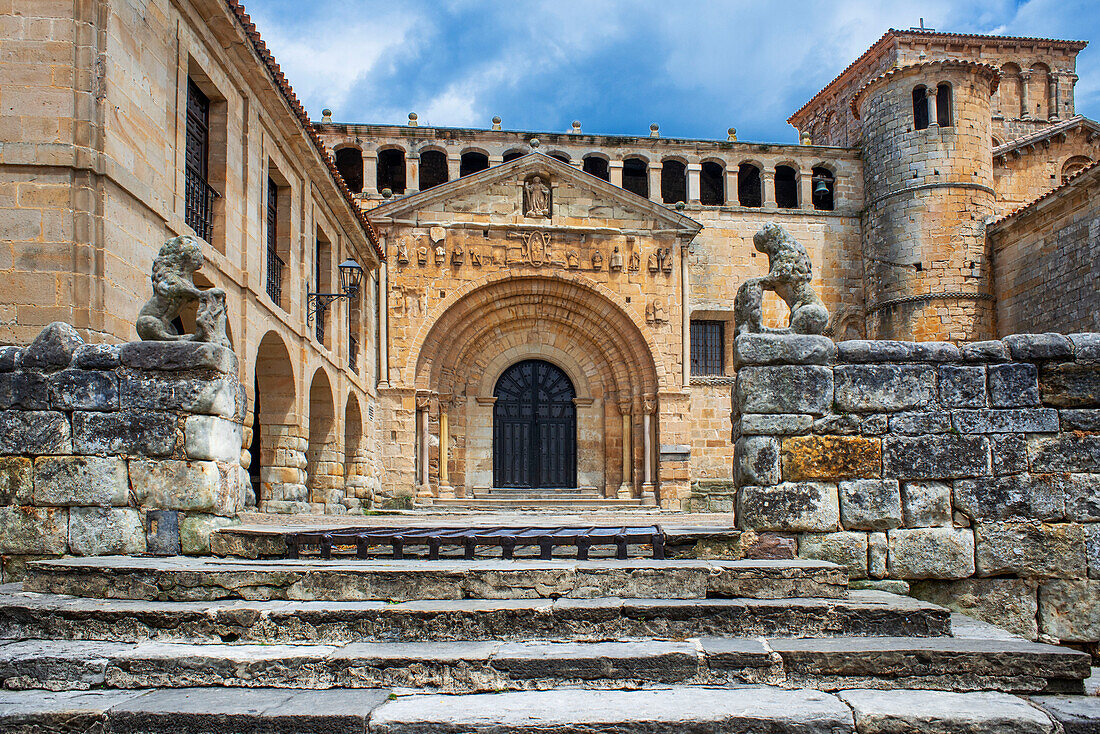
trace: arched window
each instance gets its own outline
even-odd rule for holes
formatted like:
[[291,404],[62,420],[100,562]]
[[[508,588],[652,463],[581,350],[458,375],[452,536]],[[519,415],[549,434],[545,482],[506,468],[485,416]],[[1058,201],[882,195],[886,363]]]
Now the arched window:
[[645,198],[649,198],[648,167],[646,161],[639,158],[628,158],[623,161],[623,188]]
[[1078,173],[1085,168],[1092,164],[1092,160],[1085,156],[1075,156],[1068,159],[1062,166],[1060,179],[1061,183],[1066,183],[1070,178]]
[[914,122],[914,129],[919,130],[926,129],[929,125],[929,114],[927,98],[926,87],[921,85],[914,88],[912,94]]
[[700,178],[700,200],[703,205],[723,205],[725,201],[725,172],[723,166],[713,161],[707,161],[702,164]]
[[510,150],[505,152],[503,156],[503,162],[506,163],[518,159],[524,155],[523,151],[519,150]]
[[941,127],[948,127],[953,125],[953,120],[952,89],[950,84],[944,83],[940,83],[937,88],[936,102],[937,112],[937,124]]
[[486,154],[474,151],[463,153],[460,160],[460,177],[469,175],[489,168],[488,157]]
[[378,153],[377,168],[377,189],[380,193],[385,189],[389,189],[395,194],[401,194],[405,193],[406,183],[405,154],[401,149],[386,149]]
[[556,152],[550,154],[550,158],[551,157],[565,163],[570,163],[570,157],[566,154],[562,152]]
[[791,166],[780,165],[775,168],[774,186],[776,203],[778,207],[791,209],[798,208],[798,191],[797,172]]
[[583,158],[583,171],[599,178],[605,181],[609,181],[609,168],[608,161],[596,155],[591,155]]
[[363,188],[363,160],[361,150],[348,147],[336,151],[335,159],[337,168],[342,178],[353,193],[361,193]]
[[420,153],[419,181],[419,189],[423,191],[446,182],[449,178],[446,154],[441,151],[433,150],[427,150]]
[[661,177],[661,194],[663,203],[672,204],[679,202],[686,202],[687,196],[686,166],[681,162],[674,160],[666,160],[662,162]]
[[834,200],[835,180],[831,171],[822,167],[814,167],[811,171],[812,199],[814,210],[830,211],[834,209]]
[[1030,117],[1039,120],[1046,120],[1051,116],[1050,95],[1050,68],[1045,64],[1040,62],[1033,65],[1030,70],[1028,85],[1028,94],[1029,98],[1027,107]]
[[761,178],[760,169],[752,164],[745,163],[738,166],[738,202],[740,206],[749,207],[760,207],[762,203]]

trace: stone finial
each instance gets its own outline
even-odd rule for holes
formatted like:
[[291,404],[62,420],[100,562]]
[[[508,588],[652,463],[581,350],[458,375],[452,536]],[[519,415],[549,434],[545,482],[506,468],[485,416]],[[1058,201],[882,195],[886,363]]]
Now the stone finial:
[[502,128],[501,124],[503,119],[499,116],[494,116],[492,119],[492,130],[501,130]]
[[418,126],[418,115],[414,112],[410,112],[408,115],[408,126]]
[[533,149],[538,149],[540,145],[540,142],[538,138],[532,138],[529,142],[530,147]]
[[[226,332],[226,315],[225,292],[221,288],[198,289],[193,282],[193,275],[203,264],[201,240],[189,235],[182,235],[166,241],[153,263],[152,274],[153,295],[141,309],[135,324],[138,335],[142,341],[189,341],[213,343],[231,347]],[[178,334],[171,323],[185,306],[198,301],[195,334]]]
[[804,146],[809,146],[813,144],[811,135],[807,132],[802,132],[800,136],[800,144]]
[[730,127],[727,131],[727,141],[732,142],[737,142],[737,133],[736,128]]
[[[741,285],[737,292],[734,305],[735,323],[735,334],[760,333],[823,334],[828,321],[828,312],[812,286],[812,264],[804,246],[794,240],[784,228],[774,223],[767,223],[753,238],[755,249],[768,255],[769,271],[766,276],[749,279]],[[787,305],[790,311],[790,325],[784,329],[771,329],[763,325],[763,295],[765,291],[775,292]]]
[[574,120],[572,123],[572,128],[571,132],[574,134],[581,134],[581,122],[578,120]]
[[322,123],[332,123],[332,111],[328,108],[324,108],[322,111]]
[[650,126],[650,137],[655,138],[659,137],[659,125],[656,123],[652,123]]

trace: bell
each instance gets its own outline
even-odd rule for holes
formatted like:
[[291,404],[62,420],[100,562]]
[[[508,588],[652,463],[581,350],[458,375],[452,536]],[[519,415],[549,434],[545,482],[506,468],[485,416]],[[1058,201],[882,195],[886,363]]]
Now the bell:
[[827,182],[823,179],[818,179],[814,185],[813,194],[816,196],[822,196],[830,194],[830,189]]

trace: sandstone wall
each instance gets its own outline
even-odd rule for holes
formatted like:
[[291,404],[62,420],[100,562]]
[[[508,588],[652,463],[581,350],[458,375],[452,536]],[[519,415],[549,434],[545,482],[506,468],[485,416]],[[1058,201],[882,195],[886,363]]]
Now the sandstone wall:
[[744,532],[774,534],[804,556],[835,561],[847,567],[853,579],[907,581],[915,595],[959,609],[1033,638],[1041,634],[1066,642],[1091,644],[1100,639],[1100,334],[1040,334],[967,344],[852,341],[835,344],[823,337],[742,336],[735,345],[739,369],[734,393],[737,482],[737,520]]
[[86,345],[70,326],[53,324],[27,348],[0,347],[0,557],[3,581],[18,579],[25,560],[64,555],[109,555],[147,552],[147,533],[157,537],[159,530],[146,522],[149,510],[176,510],[182,553],[207,554],[209,532],[233,522],[251,488],[241,462],[244,392],[237,379],[237,359],[229,349],[211,344],[143,342],[115,345]]

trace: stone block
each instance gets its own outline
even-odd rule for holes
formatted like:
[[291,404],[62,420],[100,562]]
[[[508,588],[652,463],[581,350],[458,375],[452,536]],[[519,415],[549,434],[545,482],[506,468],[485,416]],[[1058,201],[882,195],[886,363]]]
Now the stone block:
[[995,521],[1060,520],[1066,516],[1065,488],[1067,481],[1062,474],[1019,474],[995,477],[987,477],[955,481],[953,490],[954,506],[968,516],[972,521],[985,522]]
[[124,460],[113,457],[83,456],[51,456],[36,458],[34,462],[34,504],[48,506],[82,506],[123,507],[127,505],[129,488],[127,466]]
[[41,373],[31,371],[15,370],[17,371],[0,373],[0,409],[4,410],[15,408],[26,410],[43,410],[49,408],[49,394],[47,378]]
[[737,484],[742,485],[774,485],[780,482],[780,469],[779,444],[775,439],[768,436],[753,436],[739,439],[735,445],[735,462],[737,469]]
[[1100,523],[1091,523],[1083,526],[1086,544],[1086,558],[1088,575],[1093,578],[1100,578]]
[[238,382],[224,378],[211,380],[177,376],[170,374],[140,373],[136,374],[124,374],[120,379],[120,405],[123,409],[142,410],[178,410],[195,414],[216,415],[232,419],[238,415]]
[[862,419],[857,415],[851,414],[829,414],[814,421],[813,426],[813,432],[817,434],[836,435],[860,435]]
[[751,413],[741,415],[739,426],[741,435],[795,435],[809,433],[813,425],[813,416],[806,414],[763,414]]
[[990,436],[991,446],[993,475],[1001,475],[1026,472],[1028,468],[1027,447],[1023,434],[994,434]]
[[1044,366],[1040,371],[1039,380],[1040,396],[1043,404],[1060,408],[1089,408],[1100,407],[1100,364],[1065,363]]
[[28,369],[35,368],[41,369],[58,368],[68,366],[75,351],[85,343],[76,330],[69,324],[62,322],[53,322],[41,331],[23,353],[21,359],[21,366]]
[[21,454],[32,455],[71,454],[73,444],[68,419],[63,413],[51,411],[37,411],[9,410],[0,412],[0,454]]
[[807,479],[842,479],[876,477],[881,476],[881,442],[878,438],[839,436],[811,436],[786,437],[782,443],[781,457],[783,479],[787,481],[799,481]]
[[1013,364],[993,365],[988,368],[988,376],[990,403],[994,408],[1026,407],[1040,404],[1038,381],[1038,370],[1034,364],[1011,363]]
[[1084,643],[1093,643],[1100,638],[1100,580],[1051,580],[1041,583],[1039,595],[1039,623],[1040,631],[1063,642]]
[[960,357],[963,361],[972,363],[977,362],[981,363],[990,362],[1006,362],[1009,358],[1008,351],[1004,344],[998,340],[964,343],[960,347]]
[[1008,575],[1024,577],[1068,578],[1082,578],[1086,577],[1085,538],[1083,528],[1075,524],[1030,522],[979,524],[975,526],[977,575],[985,577]]
[[1032,436],[1027,438],[1027,450],[1030,468],[1034,472],[1096,472],[1100,464],[1100,434],[1065,433],[1054,436]]
[[947,483],[935,481],[908,481],[901,484],[900,492],[903,505],[904,526],[911,528],[922,527],[951,527],[952,521],[951,488]]
[[1100,409],[1065,409],[1059,411],[1062,431],[1075,431],[1100,432]]
[[885,413],[864,415],[861,421],[861,433],[864,435],[882,435],[888,432],[890,414]]
[[951,419],[950,414],[944,411],[934,412],[911,412],[899,413],[890,417],[889,422],[889,429],[891,433],[903,435],[921,435],[935,433],[944,433],[951,430]]
[[981,691],[961,693],[926,690],[886,690],[857,689],[841,691],[837,695],[852,708],[857,733],[862,734],[907,734],[911,732],[925,734],[1054,734],[1056,730],[1051,720],[1046,714],[1022,699],[1006,693]]
[[963,436],[951,434],[936,434],[923,436],[887,436],[884,440],[883,455],[884,476],[905,479],[949,479],[991,475],[991,469],[989,440],[984,436]]
[[1019,361],[1036,361],[1058,359],[1073,359],[1074,353],[1073,343],[1065,335],[1054,333],[1039,333],[1035,334],[1014,334],[1003,337],[1002,341],[1007,347],[1012,358]]
[[215,531],[238,523],[232,518],[206,514],[184,514],[179,521],[179,529],[181,552],[188,555],[209,555],[211,551],[210,544],[210,537]]
[[146,549],[145,534],[140,512],[130,508],[86,507],[72,507],[69,513],[68,533],[70,552],[76,555],[90,556],[107,555],[118,555],[144,553]]
[[958,347],[953,343],[941,341],[933,341],[931,342],[914,342],[910,344],[911,354],[911,359],[915,361],[934,362],[956,362],[960,360],[961,355]]
[[119,406],[118,385],[117,377],[113,372],[101,371],[90,371],[75,369],[64,369],[52,375],[49,380],[49,397],[51,406],[58,410],[76,410],[109,411],[117,410]]
[[20,457],[0,457],[0,505],[17,505],[31,504],[33,484],[33,475],[31,459]]
[[957,410],[950,412],[955,429],[962,433],[1030,433],[1057,432],[1059,428],[1059,418],[1056,410],[1047,408],[1019,408],[1009,409]]
[[787,334],[761,334],[742,334],[735,339],[733,360],[735,369],[739,369],[745,365],[808,365],[829,365],[836,355],[836,344],[826,336]]
[[172,413],[149,411],[124,411],[111,413],[78,411],[73,414],[74,449],[77,454],[102,454],[144,456],[170,456],[176,447],[177,418]]
[[210,370],[226,374],[237,374],[237,359],[232,350],[224,346],[208,343],[185,341],[167,342],[141,341],[127,343],[121,347],[120,358],[122,365],[136,369],[174,372],[183,371],[201,371]]
[[67,540],[68,508],[41,507],[12,505],[0,507],[0,554],[27,555],[55,555],[66,552]]
[[885,578],[888,574],[888,542],[886,533],[882,532],[868,533],[868,570],[871,577],[877,579]]
[[902,524],[902,511],[900,499],[899,481],[890,479],[860,479],[862,480],[840,481],[838,487],[842,526],[849,530],[885,530],[898,527]]
[[837,343],[838,352],[837,357],[838,362],[865,363],[903,362],[912,358],[912,343],[889,340],[848,340]]
[[1065,496],[1066,519],[1071,521],[1089,523],[1100,522],[1100,467],[1096,468],[1097,473],[1074,473],[1067,475],[1060,475]]
[[751,530],[741,534],[741,549],[744,558],[755,560],[787,560],[794,559],[797,555],[797,539],[794,535],[771,532],[756,532]]
[[737,519],[742,529],[805,532],[831,532],[839,529],[839,508],[836,484],[817,482],[788,482],[769,487],[747,486],[741,488],[738,497]]
[[890,577],[903,579],[957,579],[972,576],[975,570],[974,535],[968,528],[930,528],[896,529],[887,532]]
[[75,351],[72,361],[72,366],[78,369],[93,370],[112,370],[120,365],[120,356],[121,346],[116,344],[86,344]]
[[969,578],[953,581],[925,580],[911,583],[911,594],[917,598],[940,605],[1033,640],[1037,639],[1038,582],[1034,580],[1006,578],[990,579]]
[[133,492],[141,506],[148,508],[193,511],[221,515],[231,515],[237,511],[239,502],[237,480],[235,475],[228,480],[214,461],[203,461],[161,460],[157,461],[131,460],[129,464]]
[[798,539],[798,552],[800,557],[828,561],[834,563],[847,569],[849,578],[858,579],[866,578],[868,574],[868,534],[856,532],[837,532],[823,534],[809,533],[801,534]]
[[936,395],[936,368],[923,365],[840,365],[834,369],[836,409],[842,412],[874,412],[911,410],[924,407],[934,402]]
[[1093,695],[1056,695],[1032,696],[1031,700],[1038,705],[1060,724],[1064,734],[1095,734],[1100,731],[1100,701],[1093,691]]
[[940,404],[950,408],[982,408],[987,406],[986,381],[986,368],[978,366],[967,366],[945,365],[938,368]]
[[9,372],[14,370],[18,367],[24,348],[15,346],[0,346],[0,373]]
[[1067,335],[1074,347],[1074,354],[1076,361],[1083,363],[1093,363],[1100,362],[1100,333],[1077,333]]
[[833,399],[833,371],[826,367],[808,365],[804,366],[754,366],[741,368],[737,374],[734,390],[735,407],[741,414],[752,413],[804,413],[822,415],[828,411]]
[[241,453],[243,428],[240,424],[216,416],[200,415],[187,416],[184,432],[187,457],[191,459],[208,460],[234,461],[239,459]]

